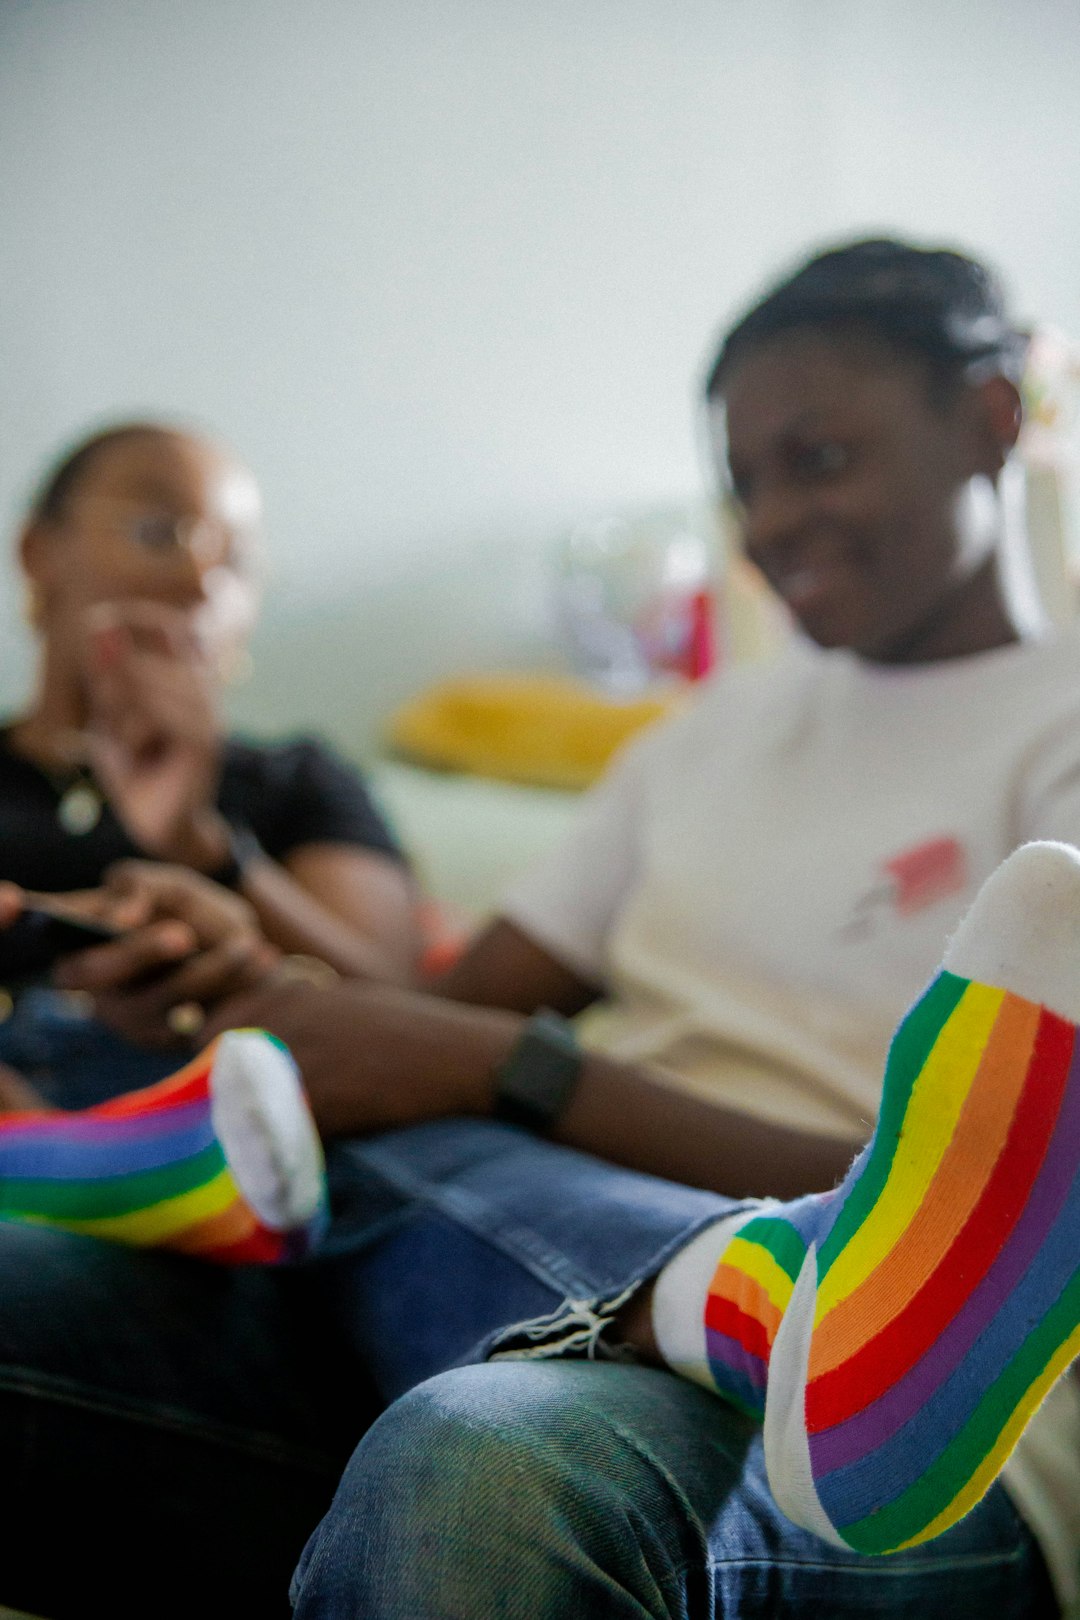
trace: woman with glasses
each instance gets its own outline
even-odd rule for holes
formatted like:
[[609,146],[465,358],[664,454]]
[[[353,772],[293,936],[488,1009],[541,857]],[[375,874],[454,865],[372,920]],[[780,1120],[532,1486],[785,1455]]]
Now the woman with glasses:
[[[225,736],[220,709],[222,686],[245,652],[258,609],[261,500],[253,474],[230,453],[202,436],[149,421],[108,428],[79,444],[44,478],[18,541],[41,656],[31,702],[0,729],[0,876],[33,891],[90,890],[103,882],[158,956],[152,983],[139,997],[109,979],[109,953],[97,955],[96,1011],[113,1033],[51,990],[31,990],[0,1029],[0,1057],[64,1106],[79,1106],[175,1067],[175,1054],[148,1048],[197,1035],[205,1003],[254,979],[278,953],[303,956],[342,974],[405,982],[411,975],[416,948],[414,890],[400,850],[352,768],[311,737],[267,745]],[[209,934],[167,920],[177,883],[189,890],[209,882],[235,892],[233,906],[208,905]],[[176,964],[162,974],[160,952]]]

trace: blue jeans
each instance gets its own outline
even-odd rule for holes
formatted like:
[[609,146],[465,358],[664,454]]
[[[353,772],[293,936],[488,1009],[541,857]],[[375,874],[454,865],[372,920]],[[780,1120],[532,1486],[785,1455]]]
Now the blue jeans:
[[224,1268],[172,1255],[142,1252],[47,1228],[0,1222],[0,1454],[4,1483],[0,1601],[57,1620],[107,1613],[111,1620],[232,1620],[232,1616],[287,1617],[289,1576],[308,1536],[326,1510],[354,1443],[380,1407],[325,1309],[310,1273]]
[[889,1616],[928,1620],[1044,1620],[1056,1612],[1039,1555],[1004,1491],[997,1486],[962,1523],[927,1547],[874,1560],[840,1552],[781,1518],[765,1481],[760,1432],[708,1393],[656,1369],[589,1362],[544,1362],[467,1367],[432,1378],[396,1402],[363,1438],[340,1484],[333,1507],[309,1543],[294,1580],[295,1620],[703,1620]]
[[[0,1221],[0,1466],[6,1483],[0,1600],[58,1620],[106,1611],[113,1620],[288,1615],[287,1584],[298,1554],[326,1507],[356,1438],[379,1409],[373,1390],[330,1319],[313,1275],[253,1268],[230,1270],[160,1253],[142,1253],[55,1230]],[[20,1069],[54,1104],[75,1109],[153,1082],[177,1068],[177,1055],[132,1047],[49,989],[27,992],[0,1030],[0,1059]]]
[[[924,1618],[994,1612],[996,1620],[1047,1614],[1040,1556],[999,1490],[943,1540],[901,1562],[844,1560],[779,1521],[753,1468],[754,1439],[721,1402],[665,1374],[611,1364],[475,1362],[506,1349],[587,1351],[618,1301],[703,1225],[736,1206],[715,1196],[620,1171],[488,1122],[443,1122],[336,1149],[330,1163],[337,1216],[323,1259],[296,1272],[226,1271],[174,1256],[141,1253],[56,1231],[0,1223],[0,1450],[9,1479],[0,1598],[61,1620],[106,1593],[113,1618],[281,1613],[289,1568],[329,1500],[349,1452],[377,1408],[365,1365],[394,1404],[361,1444],[295,1578],[299,1616],[445,1617],[778,1612],[740,1606],[738,1581],[781,1581],[789,1564],[814,1572],[814,1589],[786,1611],[844,1613],[840,1580],[861,1573],[854,1612],[869,1613],[867,1588],[888,1595],[876,1612],[903,1615],[909,1594]],[[169,1055],[137,1053],[51,999],[26,1003],[0,1032],[0,1058],[25,1068],[55,1101],[76,1107],[154,1079],[174,1065]],[[528,1538],[504,1489],[511,1453],[529,1481]],[[632,1597],[639,1563],[653,1570],[663,1596],[644,1608]],[[941,1588],[936,1612],[914,1582],[913,1563]]]
[[75,1000],[47,987],[29,989],[20,996],[10,1017],[0,1024],[0,1061],[16,1069],[54,1105],[70,1109],[85,1108],[113,1096],[154,1083],[173,1072],[183,1060],[183,1054],[134,1046],[79,1009]]
[[392,1404],[360,1442],[325,1519],[309,1542],[292,1584],[296,1620],[596,1620],[792,1616],[918,1616],[920,1620],[1035,1620],[1057,1612],[1040,1552],[1000,1486],[952,1532],[921,1548],[877,1560],[839,1551],[791,1525],[771,1502],[757,1429],[714,1396],[663,1371],[612,1361],[561,1359],[595,1352],[612,1310],[700,1227],[739,1207],[729,1199],[623,1171],[491,1122],[449,1120],[343,1146],[330,1157],[337,1219],[321,1268],[350,1340]]

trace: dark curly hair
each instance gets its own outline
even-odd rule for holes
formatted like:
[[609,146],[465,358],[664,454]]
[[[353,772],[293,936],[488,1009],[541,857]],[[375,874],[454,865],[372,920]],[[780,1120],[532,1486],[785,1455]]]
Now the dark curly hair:
[[728,331],[707,374],[704,391],[708,400],[721,395],[732,364],[771,337],[800,327],[879,339],[895,350],[923,359],[936,385],[950,390],[983,366],[1020,381],[1029,339],[1008,317],[1002,288],[993,272],[980,262],[952,250],[918,247],[892,238],[859,240],[818,254],[773,288]]
[[150,421],[132,421],[115,424],[103,429],[69,447],[43,477],[30,503],[29,516],[32,521],[55,522],[63,516],[71,497],[100,454],[115,445],[137,439],[151,437],[170,438],[182,430],[169,424]]

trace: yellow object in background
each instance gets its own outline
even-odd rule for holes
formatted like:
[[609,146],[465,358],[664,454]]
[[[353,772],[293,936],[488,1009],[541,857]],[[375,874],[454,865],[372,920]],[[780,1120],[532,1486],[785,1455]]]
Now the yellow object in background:
[[496,675],[459,678],[438,684],[402,706],[391,719],[387,738],[394,752],[427,766],[541,786],[584,789],[597,779],[620,748],[642,728],[671,713],[686,697],[687,688],[676,687],[625,700],[607,696],[580,682],[554,676]]

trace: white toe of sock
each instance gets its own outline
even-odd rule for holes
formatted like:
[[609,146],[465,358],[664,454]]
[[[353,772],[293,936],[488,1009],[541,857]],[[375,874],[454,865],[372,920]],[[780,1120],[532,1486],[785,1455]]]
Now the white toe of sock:
[[1008,991],[1046,1006],[1073,1023],[1080,1023],[1080,851],[1066,844],[1046,842],[1025,845],[1013,853],[987,880],[947,948],[942,965],[950,972]]
[[323,1197],[323,1159],[321,1146],[291,1057],[265,1033],[255,1030],[229,1030],[219,1039],[210,1079],[212,1120],[237,1184],[260,1220],[274,1231],[289,1231],[307,1224],[319,1208]]

